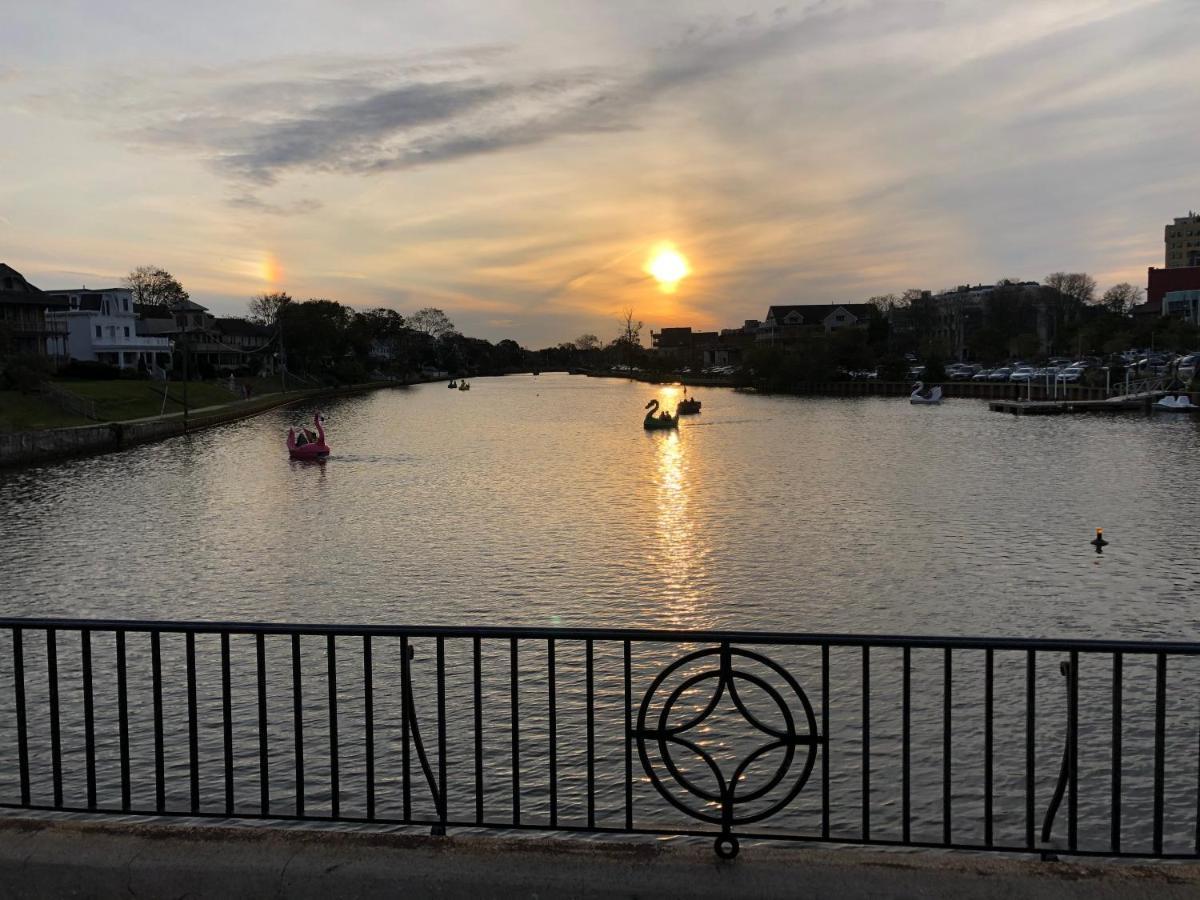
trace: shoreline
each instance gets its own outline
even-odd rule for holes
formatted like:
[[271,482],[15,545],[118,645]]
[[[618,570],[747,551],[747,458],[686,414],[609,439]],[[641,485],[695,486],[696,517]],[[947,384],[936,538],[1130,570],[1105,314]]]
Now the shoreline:
[[221,406],[204,407],[189,413],[185,422],[182,412],[165,416],[27,431],[0,433],[0,470],[85,456],[114,452],[256,416],[275,409],[312,399],[352,395],[386,388],[405,387],[422,381],[384,381],[330,388],[314,388],[286,393],[270,394]]

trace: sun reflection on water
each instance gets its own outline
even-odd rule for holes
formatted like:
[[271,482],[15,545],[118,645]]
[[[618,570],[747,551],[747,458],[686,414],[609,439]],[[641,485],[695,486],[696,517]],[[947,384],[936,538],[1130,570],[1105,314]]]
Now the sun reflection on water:
[[[689,627],[704,627],[707,623],[707,615],[704,609],[701,587],[709,550],[702,543],[702,531],[697,527],[691,505],[688,479],[686,443],[676,430],[651,435],[656,442],[657,458],[656,484],[658,567],[666,582],[665,593],[672,618]],[[666,388],[664,395],[674,389]]]

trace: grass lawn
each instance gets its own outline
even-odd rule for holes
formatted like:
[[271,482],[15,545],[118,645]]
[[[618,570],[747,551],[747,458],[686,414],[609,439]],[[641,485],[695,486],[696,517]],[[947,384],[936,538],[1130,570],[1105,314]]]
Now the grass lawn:
[[16,391],[0,391],[0,431],[17,431],[90,424],[90,420],[62,411],[54,402],[40,394],[26,394]]
[[[156,416],[163,412],[169,414],[183,412],[183,384],[178,382],[171,382],[168,387],[168,399],[163,410],[162,383],[145,380],[118,380],[84,381],[65,380],[57,383],[64,390],[95,401],[96,413],[101,420],[114,421]],[[236,399],[226,388],[209,383],[189,382],[188,387],[188,405],[190,409],[231,403]]]

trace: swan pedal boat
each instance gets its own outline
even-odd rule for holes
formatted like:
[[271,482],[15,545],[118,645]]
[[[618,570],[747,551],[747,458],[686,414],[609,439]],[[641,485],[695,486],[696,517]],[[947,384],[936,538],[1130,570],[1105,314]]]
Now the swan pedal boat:
[[659,417],[655,415],[659,407],[659,403],[656,399],[650,401],[645,407],[648,411],[643,422],[645,430],[659,430],[678,429],[679,413],[674,416]]
[[702,402],[697,399],[685,396],[677,406],[677,415],[687,414],[688,415],[699,414],[701,411]]
[[1190,396],[1186,394],[1181,395],[1165,396],[1159,399],[1154,405],[1156,409],[1175,412],[1187,412],[1195,410],[1200,410],[1200,406],[1191,403]]
[[314,421],[317,431],[317,439],[301,445],[296,444],[297,435],[295,428],[289,428],[287,436],[287,445],[290,458],[304,460],[317,460],[327,458],[330,452],[330,448],[325,442],[325,435],[323,429],[321,416],[319,412],[314,415]]
[[450,389],[457,389],[458,385],[456,381],[453,380],[448,383],[447,387]]
[[466,391],[470,390],[470,385],[467,381],[462,381],[457,388],[461,391]]
[[923,382],[918,381],[914,386],[913,390],[910,396],[910,403],[917,405],[936,405],[941,404],[943,392],[941,386],[934,386],[927,395],[925,392],[925,386]]

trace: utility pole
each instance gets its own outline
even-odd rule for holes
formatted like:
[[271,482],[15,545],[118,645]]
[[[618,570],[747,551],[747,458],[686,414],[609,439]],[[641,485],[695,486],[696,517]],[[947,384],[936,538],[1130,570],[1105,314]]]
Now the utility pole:
[[189,347],[187,338],[188,330],[185,322],[182,334],[183,334],[183,403],[184,407],[183,416],[183,421],[184,431],[187,432],[188,420],[188,386],[189,370],[188,363]]
[[283,310],[279,309],[276,314],[279,343],[280,348],[279,352],[280,360],[281,386],[281,392],[286,394],[287,390],[286,385],[286,353],[284,343],[283,320],[282,314]]

